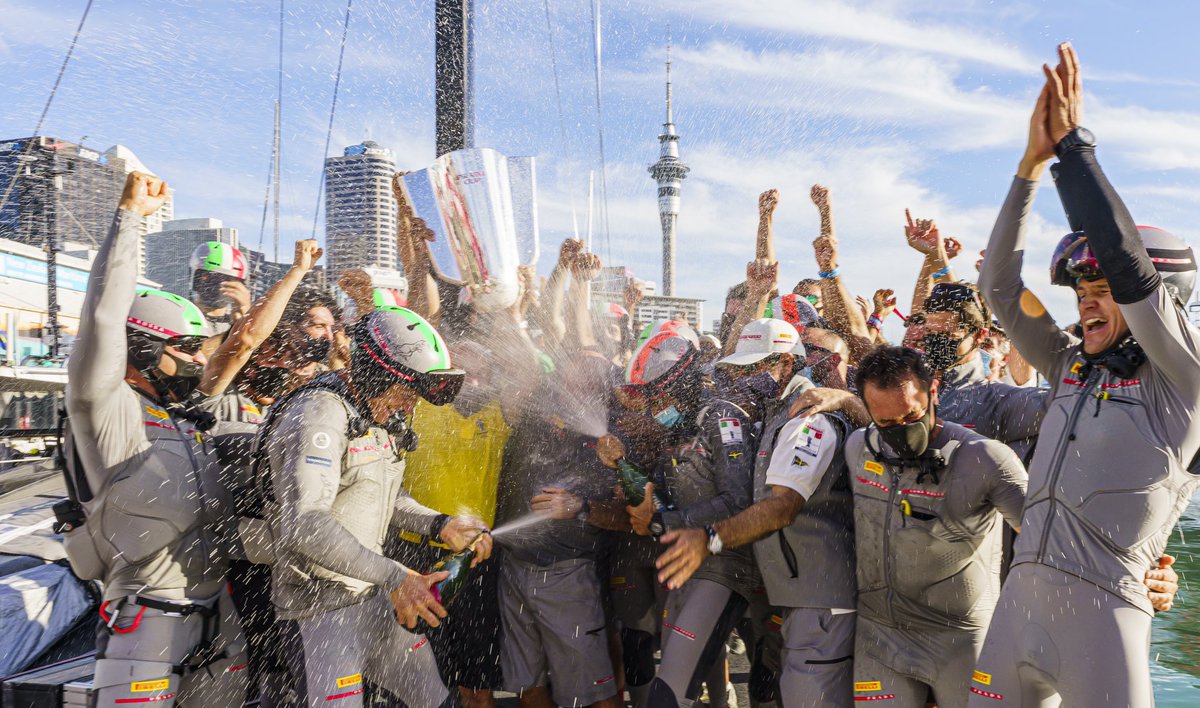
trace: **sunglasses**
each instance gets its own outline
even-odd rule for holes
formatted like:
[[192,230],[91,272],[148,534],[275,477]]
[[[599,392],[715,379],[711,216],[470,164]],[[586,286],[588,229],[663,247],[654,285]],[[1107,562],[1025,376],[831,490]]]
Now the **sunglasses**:
[[459,370],[453,369],[449,370],[421,373],[416,376],[413,384],[420,396],[435,406],[441,406],[452,402],[460,392],[465,379],[465,373]]
[[187,355],[193,355],[200,351],[206,338],[198,336],[181,336],[171,338],[166,341],[166,345],[174,348]]

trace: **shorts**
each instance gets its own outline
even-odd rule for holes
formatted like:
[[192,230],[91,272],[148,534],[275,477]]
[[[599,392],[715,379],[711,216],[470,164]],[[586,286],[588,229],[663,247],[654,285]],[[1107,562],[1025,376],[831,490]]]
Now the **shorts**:
[[524,690],[549,684],[555,703],[560,706],[589,705],[615,695],[617,686],[608,650],[607,627],[601,602],[600,584],[595,565],[591,560],[566,560],[543,567],[524,563],[507,556],[501,562],[500,599],[503,628],[503,649],[501,656],[506,689],[519,694]]

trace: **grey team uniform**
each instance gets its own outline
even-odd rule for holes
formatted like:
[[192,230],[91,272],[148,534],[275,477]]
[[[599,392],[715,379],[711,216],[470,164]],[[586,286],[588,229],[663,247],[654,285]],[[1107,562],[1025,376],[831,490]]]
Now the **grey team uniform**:
[[[1059,696],[1070,705],[1149,705],[1153,702],[1148,663],[1152,609],[1143,580],[1145,570],[1156,565],[1178,518],[1195,489],[1196,478],[1186,470],[1200,446],[1200,427],[1194,423],[1200,404],[1199,336],[1159,281],[1133,302],[1125,302],[1112,279],[1113,295],[1147,359],[1127,381],[1102,368],[1085,366],[1079,339],[1059,330],[1048,314],[1024,314],[1021,304],[1033,300],[1020,278],[1025,224],[1038,184],[1017,177],[999,215],[981,277],[984,293],[1022,355],[1050,380],[1052,397],[1030,468],[1030,490],[1010,572],[972,687],[972,705],[1054,705]],[[1085,222],[1090,235],[1101,231]]]
[[[507,536],[501,561],[499,595],[503,633],[500,655],[506,690],[517,692],[549,684],[556,706],[585,706],[616,695],[616,682],[608,652],[607,631],[596,560],[606,542],[606,533],[580,519],[549,520]],[[529,413],[518,423],[508,444],[501,477],[497,525],[529,515],[531,498],[549,486],[563,487],[586,500],[611,499],[614,474],[600,463],[588,438],[549,423],[543,416]]]
[[761,434],[755,468],[755,502],[771,497],[771,486],[784,486],[803,496],[806,503],[791,525],[755,543],[754,551],[771,605],[780,609],[783,615],[780,696],[784,708],[852,705],[852,693],[856,586],[852,496],[841,448],[849,426],[841,419],[825,414],[789,420],[786,404],[768,419]]
[[[260,455],[265,455],[270,469],[266,514],[276,553],[272,566],[272,597],[281,626],[283,653],[301,674],[299,690],[310,706],[362,706],[363,674],[414,708],[441,705],[450,695],[439,677],[432,650],[424,636],[411,633],[397,622],[387,593],[402,584],[409,571],[403,565],[382,555],[381,545],[391,525],[426,534],[437,513],[416,503],[400,489],[405,463],[399,458],[389,435],[354,406],[337,374],[328,374],[274,407],[260,432]],[[334,390],[315,387],[315,383],[331,386]]]
[[947,466],[931,474],[913,466],[896,467],[877,458],[867,447],[867,440],[880,455],[894,456],[873,427],[852,433],[844,450],[854,496],[858,594],[858,621],[854,657],[854,700],[923,708],[931,689],[940,708],[966,706],[972,671],[999,592],[1002,560],[1002,518],[1017,526],[1025,496],[1026,473],[1015,455],[1007,446],[946,421],[929,448],[938,451]]
[[[662,623],[662,660],[650,690],[649,703],[653,708],[689,707],[699,695],[701,682],[732,629],[745,612],[758,580],[750,548],[737,548],[707,557],[688,582],[668,595]],[[752,504],[753,492],[754,436],[748,417],[739,407],[725,400],[707,400],[693,423],[675,434],[674,446],[660,462],[655,476],[664,482],[677,509],[661,513],[666,529],[697,528],[731,517]]]
[[1027,459],[1035,444],[1049,398],[1047,389],[1020,387],[986,379],[980,359],[974,355],[970,360],[949,369],[942,376],[938,390],[937,416],[963,426],[991,439],[1007,444],[1023,462]]
[[83,501],[88,521],[64,541],[73,567],[80,578],[101,580],[104,588],[102,615],[112,622],[98,634],[94,704],[100,706],[149,701],[159,705],[234,705],[240,703],[246,690],[244,646],[224,581],[226,567],[216,528],[231,512],[217,480],[217,462],[211,437],[124,383],[128,350],[125,322],[135,296],[139,215],[120,209],[93,267],[82,311],[78,338],[70,361],[66,405],[69,415],[68,443],[83,464],[87,487],[96,495]]

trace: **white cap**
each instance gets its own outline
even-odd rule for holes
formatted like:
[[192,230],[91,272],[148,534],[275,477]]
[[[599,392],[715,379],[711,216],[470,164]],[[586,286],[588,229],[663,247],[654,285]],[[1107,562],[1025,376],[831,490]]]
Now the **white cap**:
[[774,354],[793,353],[800,344],[800,335],[793,325],[783,320],[771,318],[754,320],[744,326],[733,354],[718,361],[716,365],[746,366],[754,364]]

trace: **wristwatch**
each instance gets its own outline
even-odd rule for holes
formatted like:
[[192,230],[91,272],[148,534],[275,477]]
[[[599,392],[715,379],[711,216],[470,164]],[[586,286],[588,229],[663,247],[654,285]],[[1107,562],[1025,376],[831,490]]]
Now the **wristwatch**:
[[648,526],[652,536],[658,537],[664,534],[666,530],[661,511],[655,511],[651,518]]
[[723,543],[718,533],[713,525],[705,525],[704,529],[708,535],[708,542],[707,547],[710,555],[718,555],[723,549]]
[[1061,160],[1068,153],[1080,147],[1094,147],[1096,143],[1094,134],[1086,128],[1078,126],[1068,134],[1054,146],[1055,154]]

